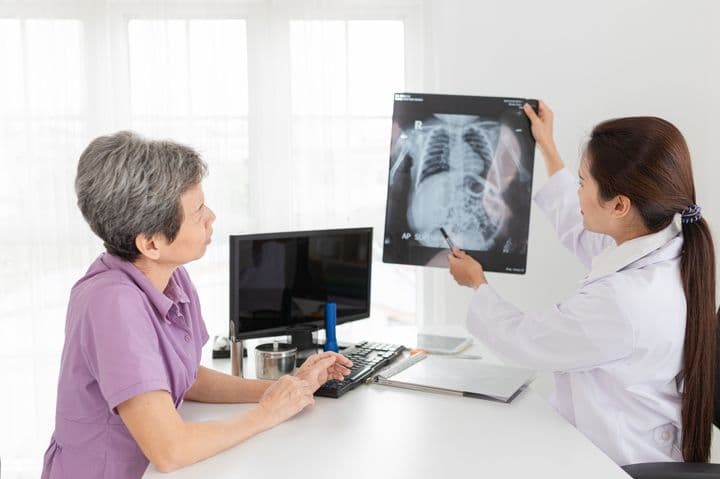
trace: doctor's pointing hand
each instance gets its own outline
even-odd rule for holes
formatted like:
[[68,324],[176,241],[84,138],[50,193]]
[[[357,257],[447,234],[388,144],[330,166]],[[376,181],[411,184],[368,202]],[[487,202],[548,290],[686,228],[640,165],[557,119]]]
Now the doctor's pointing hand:
[[455,247],[448,256],[450,271],[453,277],[458,284],[476,289],[483,284],[487,283],[482,265],[469,255],[463,251]]

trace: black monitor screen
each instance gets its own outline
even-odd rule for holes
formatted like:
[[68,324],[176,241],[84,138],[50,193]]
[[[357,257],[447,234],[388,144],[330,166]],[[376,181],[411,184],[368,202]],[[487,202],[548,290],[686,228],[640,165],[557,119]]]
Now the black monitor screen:
[[329,300],[337,304],[337,323],[369,317],[370,307],[370,286],[372,251],[372,228],[315,231],[237,236],[230,236],[230,308],[231,332],[237,338],[251,338],[283,333],[297,325],[322,325],[324,321],[324,307]]

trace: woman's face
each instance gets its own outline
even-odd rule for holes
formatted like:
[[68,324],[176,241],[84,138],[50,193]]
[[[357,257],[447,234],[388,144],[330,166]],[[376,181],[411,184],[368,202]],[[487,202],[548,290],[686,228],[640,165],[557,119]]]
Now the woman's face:
[[163,254],[167,261],[176,264],[184,264],[199,258],[203,256],[207,247],[211,240],[213,230],[212,225],[216,217],[210,208],[204,204],[205,197],[200,184],[196,184],[186,191],[181,197],[181,202],[184,218],[174,242],[163,245],[165,250]]
[[610,230],[610,222],[612,218],[610,210],[602,201],[600,197],[598,184],[590,174],[588,164],[587,153],[582,158],[579,170],[579,182],[578,195],[581,213],[583,217],[583,224],[584,228],[590,231],[600,233],[608,233]]

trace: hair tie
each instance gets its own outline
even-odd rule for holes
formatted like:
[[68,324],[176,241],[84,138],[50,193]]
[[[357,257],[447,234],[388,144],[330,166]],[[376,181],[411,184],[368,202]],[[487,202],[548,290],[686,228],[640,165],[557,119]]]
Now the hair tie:
[[681,213],[681,220],[682,224],[688,224],[695,223],[703,217],[701,213],[702,209],[698,204],[693,204],[693,205],[685,209]]

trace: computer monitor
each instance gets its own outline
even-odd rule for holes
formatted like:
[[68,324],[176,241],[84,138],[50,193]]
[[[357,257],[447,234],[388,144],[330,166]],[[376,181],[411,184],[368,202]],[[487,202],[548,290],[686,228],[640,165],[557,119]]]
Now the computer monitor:
[[230,336],[236,340],[291,334],[293,343],[300,351],[312,348],[312,332],[324,326],[325,304],[333,300],[337,306],[336,324],[369,317],[370,305],[372,251],[372,228],[342,229],[230,236]]

